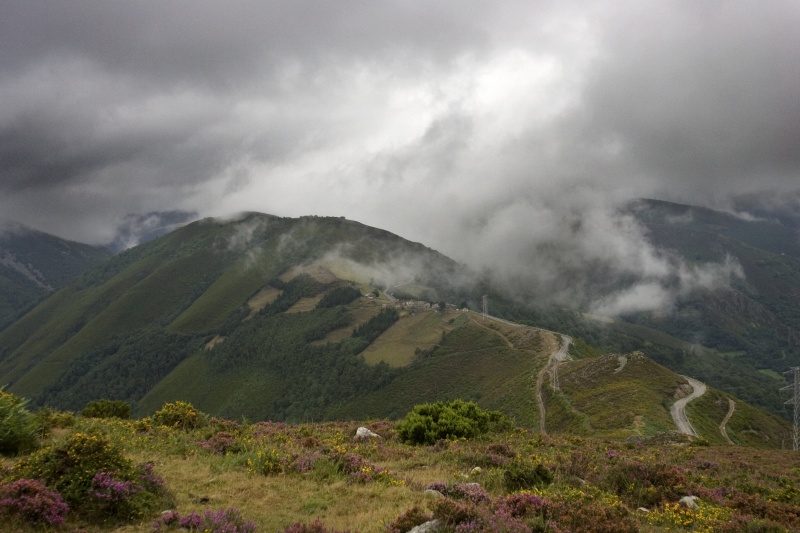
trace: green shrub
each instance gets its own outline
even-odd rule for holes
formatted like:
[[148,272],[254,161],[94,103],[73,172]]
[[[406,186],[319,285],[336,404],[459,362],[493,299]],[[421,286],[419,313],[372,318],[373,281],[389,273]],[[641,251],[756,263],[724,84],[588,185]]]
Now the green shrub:
[[44,448],[17,462],[12,472],[16,477],[40,480],[49,488],[57,491],[72,508],[87,518],[105,520],[112,517],[126,520],[142,516],[144,512],[164,505],[170,498],[161,479],[153,473],[151,465],[136,465],[124,456],[121,449],[110,442],[103,434],[75,433],[62,443],[56,446]]
[[33,450],[38,446],[39,425],[34,415],[27,410],[27,400],[0,390],[0,454],[12,455]]
[[120,448],[113,446],[105,436],[96,434],[75,433],[58,446],[44,448],[17,462],[14,469],[22,477],[43,480],[49,487],[58,491],[71,506],[81,503],[91,490],[92,480],[97,472],[106,471],[128,472],[134,468],[132,462],[124,457]]
[[523,459],[513,461],[505,468],[503,478],[506,489],[511,492],[539,487],[544,487],[553,482],[554,475],[547,467],[540,463],[535,463],[529,460]]
[[473,438],[496,428],[508,428],[511,424],[506,417],[497,411],[487,411],[480,408],[473,402],[465,402],[461,400],[456,400],[448,403],[439,402],[415,406],[405,419],[400,421],[396,426],[397,433],[402,441],[414,444],[432,444],[441,439]]
[[46,407],[37,411],[34,415],[40,433],[42,437],[47,437],[54,428],[67,428],[75,425],[75,414],[69,411],[57,411]]
[[152,417],[152,423],[156,426],[165,426],[176,429],[188,430],[198,428],[205,424],[206,420],[202,413],[188,403],[179,401],[178,402],[165,404],[162,409],[156,412]]
[[127,402],[114,400],[102,399],[89,402],[80,413],[81,416],[93,418],[113,418],[126,419],[130,418],[131,410],[131,405]]

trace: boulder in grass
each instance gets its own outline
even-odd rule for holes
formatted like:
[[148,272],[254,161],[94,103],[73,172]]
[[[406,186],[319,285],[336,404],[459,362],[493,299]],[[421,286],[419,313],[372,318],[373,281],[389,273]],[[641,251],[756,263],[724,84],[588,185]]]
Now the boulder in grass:
[[411,529],[408,533],[432,533],[438,531],[442,528],[444,524],[441,520],[435,519],[437,520],[432,520],[419,525]]
[[382,438],[377,434],[365,427],[359,427],[356,432],[354,440],[368,440],[372,438]]
[[696,496],[683,496],[679,501],[679,505],[680,505],[688,509],[693,510],[698,508],[698,502],[699,498]]

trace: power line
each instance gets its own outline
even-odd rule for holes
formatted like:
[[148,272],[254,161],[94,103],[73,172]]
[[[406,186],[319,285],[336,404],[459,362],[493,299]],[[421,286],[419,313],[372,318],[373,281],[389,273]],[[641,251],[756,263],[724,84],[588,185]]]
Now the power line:
[[783,373],[786,375],[793,374],[793,384],[782,388],[779,390],[792,390],[793,397],[786,402],[785,405],[793,405],[793,451],[800,451],[800,367],[794,367]]

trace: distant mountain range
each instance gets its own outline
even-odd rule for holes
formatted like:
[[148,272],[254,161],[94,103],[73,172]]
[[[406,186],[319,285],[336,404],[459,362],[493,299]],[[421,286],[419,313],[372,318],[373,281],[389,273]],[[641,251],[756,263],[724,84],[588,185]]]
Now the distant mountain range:
[[[495,330],[459,308],[479,309],[482,295],[490,294],[493,314],[575,336],[574,357],[587,362],[606,352],[627,353],[638,350],[672,370],[700,379],[719,391],[709,396],[722,405],[729,396],[786,416],[779,388],[786,383],[779,372],[799,364],[800,315],[794,303],[800,287],[800,251],[796,229],[771,220],[751,220],[705,209],[644,199],[624,208],[645,226],[653,245],[683,257],[688,264],[735,258],[745,274],[726,289],[685,294],[670,313],[637,313],[622,317],[592,317],[575,310],[531,305],[529,295],[510,294],[437,252],[384,231],[341,218],[321,217],[282,218],[250,212],[230,220],[201,220],[113,256],[99,249],[94,269],[62,276],[79,276],[0,331],[0,382],[37,404],[77,410],[94,398],[129,400],[139,413],[150,413],[167,401],[188,400],[206,412],[231,418],[302,420],[401,416],[418,402],[462,397],[508,413],[527,426],[536,427],[539,419],[531,385],[548,360],[547,338]],[[657,415],[643,427],[634,415],[619,427],[602,429],[593,403],[581,404],[569,378],[560,392],[574,397],[563,401],[558,394],[547,394],[554,428],[564,431],[653,431],[665,429],[664,411],[679,379],[673,375],[656,388]],[[750,419],[764,419],[773,446],[780,431],[763,411],[742,409]],[[43,269],[28,272],[42,284],[57,288]],[[36,264],[14,255],[16,264]],[[450,304],[446,312],[435,311],[444,302]],[[61,264],[52,256],[50,268]]]
[[112,253],[104,249],[66,240],[31,229],[19,224],[7,222],[0,224],[0,326],[9,322],[19,313],[43,297],[62,287],[77,276],[97,266],[111,258]]

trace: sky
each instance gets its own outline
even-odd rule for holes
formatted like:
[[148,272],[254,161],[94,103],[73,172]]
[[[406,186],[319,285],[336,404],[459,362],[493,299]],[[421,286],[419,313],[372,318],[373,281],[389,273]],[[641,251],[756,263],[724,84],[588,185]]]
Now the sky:
[[[800,207],[800,4],[796,0],[746,1],[490,1],[341,0],[144,2],[0,0],[0,216],[70,239],[97,244],[114,240],[117,226],[132,215],[171,210],[194,212],[203,218],[253,210],[282,216],[341,215],[423,243],[460,261],[545,287],[572,265],[599,260],[621,275],[633,272],[641,282],[629,293],[599,306],[612,313],[624,299],[670,301],[659,289],[667,277],[679,275],[687,288],[707,277],[647,246],[642,228],[616,211],[621,202],[644,196],[735,211],[738,197],[784,207]],[[736,265],[709,265],[724,278],[737,274]],[[542,259],[542,250],[556,246],[559,258]]]

